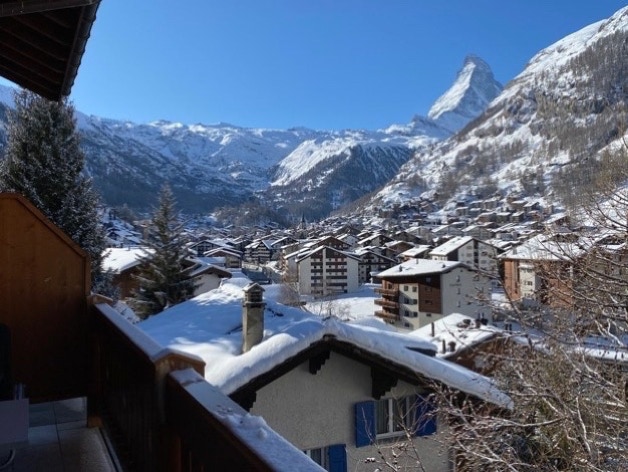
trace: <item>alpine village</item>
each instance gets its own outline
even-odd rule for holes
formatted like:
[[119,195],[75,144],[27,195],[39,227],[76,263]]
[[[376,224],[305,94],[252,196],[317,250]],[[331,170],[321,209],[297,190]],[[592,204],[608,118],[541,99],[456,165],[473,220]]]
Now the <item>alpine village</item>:
[[425,471],[627,471],[628,461],[628,7],[537,52],[520,74],[503,86],[482,57],[467,55],[453,84],[424,116],[380,130],[253,129],[224,124],[191,126],[164,121],[139,124],[83,115],[69,102],[101,0],[0,0],[0,75],[17,86],[0,89],[0,471]]

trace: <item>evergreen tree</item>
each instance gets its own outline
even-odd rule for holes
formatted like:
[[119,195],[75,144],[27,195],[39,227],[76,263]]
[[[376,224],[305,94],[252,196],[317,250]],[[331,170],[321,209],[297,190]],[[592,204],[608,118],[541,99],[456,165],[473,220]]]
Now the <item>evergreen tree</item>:
[[0,163],[0,191],[20,193],[29,200],[76,243],[90,255],[93,282],[97,284],[101,271],[102,254],[105,246],[104,230],[98,221],[98,197],[92,188],[91,181],[84,173],[85,156],[80,148],[73,107],[67,100],[56,102],[45,99],[29,91],[23,90],[15,94],[15,110],[10,110],[7,131],[7,142],[3,159]]
[[139,283],[139,287],[130,303],[139,317],[145,318],[159,312],[168,307],[189,299],[193,294],[195,287],[192,280],[183,273],[185,256],[185,239],[183,235],[183,228],[175,208],[175,200],[170,188],[166,184],[160,192],[159,205],[152,218],[146,243],[147,247],[140,263],[141,271],[137,278]]

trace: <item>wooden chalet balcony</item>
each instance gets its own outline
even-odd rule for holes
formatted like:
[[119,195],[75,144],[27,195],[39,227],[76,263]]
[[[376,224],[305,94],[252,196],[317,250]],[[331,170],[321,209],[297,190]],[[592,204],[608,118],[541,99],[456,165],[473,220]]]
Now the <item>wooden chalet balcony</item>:
[[[239,431],[237,425],[248,416],[247,412],[203,379],[204,363],[200,358],[170,349],[163,348],[106,304],[96,304],[91,309],[94,358],[92,382],[88,399],[88,419],[93,424],[101,425],[109,434],[124,468],[135,471],[184,471],[233,470],[270,471],[283,470],[321,470],[310,459],[270,429],[259,434],[263,441],[251,441],[251,431]],[[270,456],[263,452],[267,449],[283,451],[280,455]]]
[[377,293],[387,298],[398,298],[400,293],[399,289],[398,288],[394,289],[388,289],[381,287],[375,287],[374,289],[375,293]]
[[376,310],[374,314],[378,317],[392,322],[399,320],[399,318],[398,314],[389,312],[387,311],[380,310]]
[[383,298],[379,298],[381,299],[375,299],[374,301],[375,305],[381,306],[395,311],[398,311],[399,307],[399,303],[394,301]]

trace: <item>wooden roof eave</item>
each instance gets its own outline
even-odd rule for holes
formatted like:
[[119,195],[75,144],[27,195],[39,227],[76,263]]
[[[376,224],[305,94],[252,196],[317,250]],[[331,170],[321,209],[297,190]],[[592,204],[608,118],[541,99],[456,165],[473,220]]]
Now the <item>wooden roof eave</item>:
[[[329,357],[330,352],[335,352],[363,364],[367,365],[371,368],[372,386],[372,393],[374,398],[379,397],[383,389],[387,390],[391,386],[391,381],[396,383],[397,379],[413,385],[429,384],[430,380],[407,366],[396,363],[380,355],[357,346],[349,342],[338,340],[334,335],[325,335],[322,339],[312,344],[302,351],[272,368],[272,369],[254,378],[228,395],[248,411],[255,401],[257,391],[294,369],[306,361],[310,361],[310,373],[315,374]],[[424,352],[415,348],[414,352],[432,357],[435,351]]]
[[100,0],[40,0],[8,1],[0,0],[0,74],[20,86],[31,90],[50,100],[58,100],[69,94],[74,83],[96,14]]
[[66,70],[65,78],[61,87],[59,99],[63,96],[68,96],[70,93],[79,69],[86,46],[91,33],[91,28],[95,19],[100,0],[92,0],[82,9],[71,52],[68,62]]

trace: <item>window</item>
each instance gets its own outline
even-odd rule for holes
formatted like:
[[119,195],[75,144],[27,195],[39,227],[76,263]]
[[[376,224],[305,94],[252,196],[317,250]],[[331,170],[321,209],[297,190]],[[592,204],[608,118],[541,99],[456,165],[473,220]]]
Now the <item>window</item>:
[[378,437],[403,432],[407,427],[411,427],[411,423],[409,415],[410,407],[409,397],[398,399],[383,399],[376,402],[375,410],[376,414],[376,432]]
[[437,429],[434,403],[427,397],[420,395],[412,395],[398,399],[390,398],[374,401],[368,401],[355,404],[356,447],[366,446],[374,443],[377,439],[404,435],[406,430],[411,430],[415,436],[424,436],[434,434]]
[[328,452],[326,447],[322,447],[320,448],[310,449],[304,451],[307,456],[314,462],[327,470],[328,462],[327,457],[328,459]]
[[303,452],[316,463],[323,467],[326,470],[330,472],[347,472],[346,448],[345,444],[337,444],[324,447],[307,450]]
[[409,286],[408,285],[404,285],[404,291],[408,292],[407,291],[409,290]]
[[415,293],[417,292],[417,286],[413,286],[412,288],[412,292],[416,292]]

